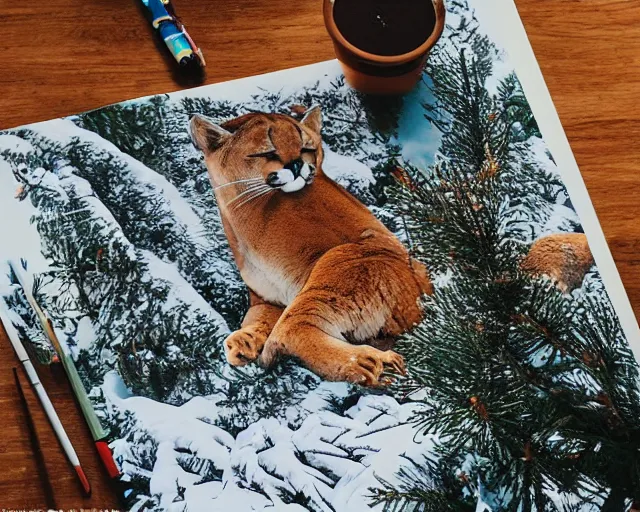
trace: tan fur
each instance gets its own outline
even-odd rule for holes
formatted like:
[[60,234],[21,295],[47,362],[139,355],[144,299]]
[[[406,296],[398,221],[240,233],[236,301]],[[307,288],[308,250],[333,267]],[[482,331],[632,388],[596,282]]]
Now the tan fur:
[[[198,115],[191,120],[192,137],[196,146],[203,150],[229,242],[241,274],[251,293],[251,306],[240,329],[224,341],[229,363],[239,366],[259,359],[264,366],[272,365],[280,355],[293,357],[320,376],[332,381],[347,381],[373,386],[388,382],[381,376],[386,368],[403,374],[404,362],[400,355],[371,346],[389,347],[388,340],[410,329],[422,319],[420,296],[433,291],[426,268],[410,258],[406,248],[360,202],[322,173],[321,115],[319,109],[312,109],[301,122],[284,115],[250,114],[219,126]],[[270,174],[299,158],[315,167],[315,179],[298,192],[260,189]],[[257,182],[228,185],[234,181],[255,178],[262,180]],[[240,206],[237,197],[242,194],[251,199]],[[269,156],[251,156],[273,151]],[[253,199],[261,190],[265,193]]]
[[552,279],[563,293],[568,293],[581,286],[586,274],[595,263],[585,234],[570,234],[564,233],[546,236],[536,241],[520,266],[525,270],[538,275],[545,275]]

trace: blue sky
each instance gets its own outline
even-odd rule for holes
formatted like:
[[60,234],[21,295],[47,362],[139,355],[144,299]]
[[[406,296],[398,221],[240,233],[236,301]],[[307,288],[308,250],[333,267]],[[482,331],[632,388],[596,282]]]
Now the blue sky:
[[417,167],[425,168],[433,164],[435,155],[439,148],[441,140],[441,134],[424,116],[423,103],[431,103],[435,101],[428,82],[421,82],[418,87],[405,98],[405,103],[399,125],[398,136],[398,141],[403,147],[403,158]]

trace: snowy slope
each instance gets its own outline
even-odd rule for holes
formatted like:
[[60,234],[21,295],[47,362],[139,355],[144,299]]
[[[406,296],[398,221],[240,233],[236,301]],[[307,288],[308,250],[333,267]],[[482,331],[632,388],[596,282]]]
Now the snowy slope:
[[79,127],[68,119],[59,119],[26,126],[25,128],[45,137],[50,140],[64,145],[68,144],[75,138],[95,145],[96,150],[102,150],[117,158],[121,159],[127,166],[129,170],[139,183],[151,189],[153,195],[162,196],[168,203],[169,207],[176,219],[187,227],[187,232],[196,236],[196,240],[205,243],[207,242],[198,236],[203,232],[204,228],[199,218],[182,197],[176,187],[171,184],[166,178],[155,172],[130,156],[120,151],[115,145],[92,132]]
[[[243,306],[244,300],[241,296],[243,285],[239,282],[235,268],[228,260],[222,257],[227,254],[226,241],[223,246],[220,239],[209,235],[200,217],[175,186],[162,176],[116,148],[112,143],[100,138],[97,134],[78,127],[69,120],[57,120],[52,122],[32,125],[26,135],[40,152],[61,151],[60,160],[62,168],[56,171],[57,176],[70,175],[84,179],[99,202],[111,212],[126,237],[139,248],[150,251],[166,263],[175,264],[184,277],[210,304],[221,312],[227,320],[237,322],[235,311]],[[52,142],[62,146],[51,148]],[[66,165],[66,160],[72,162],[73,166]]]
[[[177,309],[195,322],[194,328],[202,329],[203,324],[221,339],[229,332],[226,322],[185,280],[174,264],[162,261],[151,252],[137,249],[125,236],[111,211],[107,209],[93,191],[90,183],[75,174],[76,169],[64,164],[64,156],[60,155],[61,164],[49,169],[18,164],[18,168],[27,185],[28,195],[21,201],[6,196],[7,203],[15,211],[16,219],[13,225],[22,226],[23,230],[14,247],[12,256],[17,259],[26,255],[38,255],[46,251],[60,258],[72,258],[67,262],[59,261],[58,265],[66,263],[76,265],[83,259],[96,260],[96,242],[101,247],[97,252],[96,271],[100,263],[100,254],[113,254],[120,258],[116,265],[132,265],[137,267],[139,286],[126,290],[128,278],[113,272],[95,273],[95,283],[91,290],[85,291],[89,300],[95,297],[97,301],[94,322],[104,318],[110,320],[98,330],[103,336],[108,335],[111,348],[127,342],[127,332],[152,311],[151,296],[145,298],[142,283],[163,302],[164,313],[169,319]],[[97,335],[89,326],[92,322],[82,319],[82,314],[75,307],[60,311],[59,327],[64,329],[63,343],[68,335],[77,349],[91,350],[91,343]],[[72,303],[58,297],[59,291],[64,289],[77,296],[80,291],[76,284],[68,285],[64,272],[59,279],[54,273],[45,281],[43,290],[50,294],[49,310],[54,314],[59,307],[69,308]],[[28,142],[16,144],[14,139],[9,139],[12,162],[24,159],[29,162],[37,158]],[[11,182],[14,168],[6,161],[2,161],[0,180]],[[62,137],[60,123],[54,122],[50,128],[41,123],[38,130]],[[45,264],[35,265],[29,262],[29,273],[49,268]],[[8,185],[1,188],[2,194],[10,194],[16,187]],[[112,359],[112,355],[102,354],[96,363]],[[86,326],[81,330],[75,323],[67,324],[68,318]],[[129,296],[119,296],[108,292],[119,288],[119,295],[126,292]],[[75,136],[80,132],[72,124],[70,130]],[[68,240],[58,238],[62,228]],[[129,301],[129,307],[122,308],[120,301]],[[185,209],[183,200],[179,198],[179,209]],[[166,190],[157,189],[156,193],[162,197]],[[107,142],[99,145],[113,149]],[[183,329],[188,331],[189,325],[185,323]],[[70,124],[64,123],[62,128],[68,128]],[[192,223],[190,229],[198,229]]]

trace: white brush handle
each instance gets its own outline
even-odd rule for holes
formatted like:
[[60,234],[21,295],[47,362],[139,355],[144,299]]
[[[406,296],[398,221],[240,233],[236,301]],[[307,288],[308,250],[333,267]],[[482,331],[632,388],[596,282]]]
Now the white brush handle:
[[67,457],[73,466],[79,466],[80,464],[77,454],[66,432],[52,403],[41,382],[38,377],[35,369],[30,360],[22,361],[25,370],[38,396],[46,415],[52,426]]

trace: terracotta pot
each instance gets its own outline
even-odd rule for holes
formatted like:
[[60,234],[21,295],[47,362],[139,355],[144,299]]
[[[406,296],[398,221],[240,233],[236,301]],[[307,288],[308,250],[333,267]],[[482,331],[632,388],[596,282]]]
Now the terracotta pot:
[[364,93],[375,94],[402,94],[411,91],[419,81],[430,51],[440,38],[444,28],[446,11],[443,0],[424,0],[433,2],[436,17],[434,30],[425,42],[413,51],[401,55],[385,56],[377,55],[361,50],[346,40],[337,27],[333,14],[335,0],[324,0],[324,18],[327,29],[334,43],[336,55],[342,65],[346,80],[354,88]]

